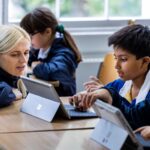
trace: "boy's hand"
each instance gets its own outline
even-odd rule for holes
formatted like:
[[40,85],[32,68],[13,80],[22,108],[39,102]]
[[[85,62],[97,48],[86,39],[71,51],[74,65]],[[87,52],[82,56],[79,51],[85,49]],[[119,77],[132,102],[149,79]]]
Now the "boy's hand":
[[109,90],[103,89],[98,89],[100,90],[96,90],[92,92],[87,92],[79,93],[71,97],[69,97],[69,101],[71,105],[75,106],[77,109],[81,109],[81,110],[83,109],[84,111],[91,107],[96,100],[99,99],[110,104],[112,104],[112,98],[109,92],[107,91]]
[[83,84],[86,91],[88,92],[92,92],[99,89],[99,88],[103,87],[103,85],[98,78],[94,76],[90,76],[90,81],[86,82]]
[[140,132],[141,136],[146,140],[150,140],[150,126],[143,126],[145,127],[141,127],[135,130],[134,133]]
[[81,111],[85,111],[92,106],[93,103],[95,102],[99,95],[96,91],[92,92],[88,92],[90,93],[86,92],[82,92],[78,93],[75,95],[71,97],[69,97],[69,101],[71,105],[75,106],[76,109]]

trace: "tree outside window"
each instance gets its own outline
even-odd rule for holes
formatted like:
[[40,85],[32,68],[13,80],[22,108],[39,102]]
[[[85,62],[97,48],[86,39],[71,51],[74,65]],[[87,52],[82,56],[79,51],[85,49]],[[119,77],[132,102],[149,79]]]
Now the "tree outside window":
[[[94,17],[98,18],[109,19],[112,17],[138,17],[142,16],[142,1],[146,1],[144,0],[9,0],[9,8],[8,19],[9,21],[14,20],[19,20],[28,12],[32,10],[36,7],[43,6],[45,6],[51,9],[54,13],[58,15],[57,17],[64,18],[69,18],[86,17],[90,18]],[[59,7],[56,6],[59,5]]]

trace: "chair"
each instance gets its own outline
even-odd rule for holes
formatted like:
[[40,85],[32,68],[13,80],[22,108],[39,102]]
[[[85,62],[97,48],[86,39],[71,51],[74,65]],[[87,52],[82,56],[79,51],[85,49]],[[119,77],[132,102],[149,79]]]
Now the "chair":
[[98,78],[104,85],[108,83],[113,81],[114,80],[118,78],[118,76],[117,72],[115,68],[115,62],[114,57],[112,52],[108,53],[107,53],[104,59],[103,64],[102,62],[99,68],[98,74],[97,76]]

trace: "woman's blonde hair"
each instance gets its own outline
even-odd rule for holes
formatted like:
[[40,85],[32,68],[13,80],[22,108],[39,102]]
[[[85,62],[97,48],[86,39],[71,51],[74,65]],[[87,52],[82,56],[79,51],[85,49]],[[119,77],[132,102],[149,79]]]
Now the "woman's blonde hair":
[[20,27],[16,25],[0,25],[0,53],[5,53],[9,51],[15,47],[21,40],[26,39],[30,41],[28,42],[31,42],[30,37],[26,31]]

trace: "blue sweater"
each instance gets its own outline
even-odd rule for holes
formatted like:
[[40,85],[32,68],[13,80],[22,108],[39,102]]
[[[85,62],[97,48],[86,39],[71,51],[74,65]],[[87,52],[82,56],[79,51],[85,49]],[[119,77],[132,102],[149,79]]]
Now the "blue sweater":
[[109,91],[112,96],[113,101],[112,105],[113,105],[119,108],[123,113],[126,118],[133,129],[135,129],[142,126],[149,125],[150,125],[150,90],[148,93],[145,100],[144,100],[136,105],[135,102],[136,101],[135,99],[130,103],[123,97],[120,95],[119,94],[120,89],[122,88],[125,82],[120,79],[113,81],[104,87],[105,88]]
[[44,63],[39,64],[33,69],[33,73],[37,78],[42,79],[48,81],[53,81],[57,80],[60,82],[60,86],[55,90],[58,92],[59,96],[71,96],[75,94],[76,93],[76,89],[75,72],[78,65],[77,60],[76,62],[76,57],[73,51],[64,43],[63,38],[56,38],[52,44],[51,48],[46,59],[38,59],[38,56],[39,50],[31,50],[29,60],[29,66],[35,61],[39,61],[39,60]]
[[16,97],[12,91],[12,88],[17,88],[17,82],[19,78],[11,75],[6,72],[0,68],[0,107],[3,107],[8,105],[12,103],[16,98]]

